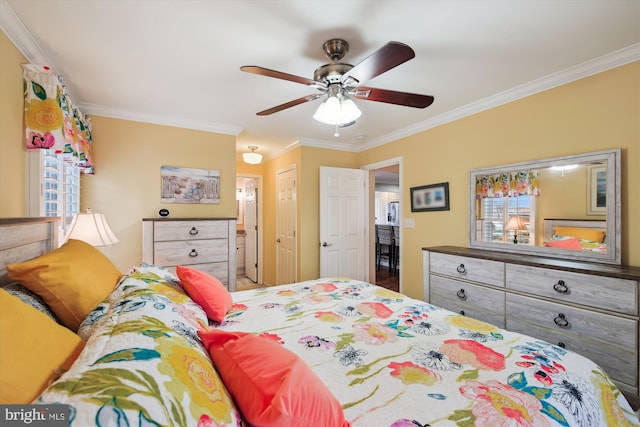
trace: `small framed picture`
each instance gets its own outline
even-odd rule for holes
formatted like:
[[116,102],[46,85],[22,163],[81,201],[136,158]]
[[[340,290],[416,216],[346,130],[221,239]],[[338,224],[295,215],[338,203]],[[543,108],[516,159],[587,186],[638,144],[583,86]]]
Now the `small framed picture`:
[[448,182],[441,183],[410,188],[411,206],[411,211],[413,212],[449,210],[449,189]]

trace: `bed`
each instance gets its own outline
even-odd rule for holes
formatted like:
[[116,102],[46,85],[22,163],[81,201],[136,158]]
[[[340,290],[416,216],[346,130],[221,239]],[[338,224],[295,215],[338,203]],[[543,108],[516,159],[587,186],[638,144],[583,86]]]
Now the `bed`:
[[[16,344],[0,346],[3,403],[25,403],[6,401],[6,377],[26,375],[28,354],[18,354],[21,341],[30,340],[26,348],[35,354],[53,334],[62,332],[69,348],[48,376],[31,401],[49,407],[56,404],[69,405],[69,421],[72,426],[237,426],[246,425],[283,426],[557,426],[640,426],[636,414],[605,372],[591,361],[569,351],[525,335],[516,334],[364,282],[341,278],[327,278],[225,295],[212,278],[189,269],[174,274],[159,266],[140,264],[116,279],[104,297],[83,316],[71,316],[59,307],[50,316],[2,290],[2,343],[12,341]],[[104,259],[80,244],[83,264],[91,260],[91,269],[76,265],[78,252],[61,256],[69,244],[39,257],[39,253],[52,249],[50,230],[45,240],[26,239],[35,223],[0,220],[0,280],[5,288],[21,265],[41,266],[43,257],[89,275],[103,268]],[[27,317],[36,315],[23,306],[39,313],[31,331],[24,330]],[[83,278],[83,290],[101,288],[96,280]],[[11,316],[10,304],[30,316]],[[28,367],[47,364],[49,358],[40,357]],[[48,307],[52,295],[45,295],[43,306]],[[64,288],[75,279],[64,277]]]
[[607,226],[606,220],[587,220],[565,219],[544,219],[544,246],[570,250],[607,253],[607,240],[606,238]]

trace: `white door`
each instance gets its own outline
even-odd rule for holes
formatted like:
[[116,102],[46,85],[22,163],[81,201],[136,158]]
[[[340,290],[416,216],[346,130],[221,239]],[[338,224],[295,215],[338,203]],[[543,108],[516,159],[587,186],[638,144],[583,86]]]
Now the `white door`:
[[320,167],[320,277],[347,277],[357,280],[367,280],[368,250],[367,240],[368,236],[368,207],[367,203],[368,185],[368,171],[357,169],[353,169],[326,167]]
[[294,283],[297,279],[297,239],[296,235],[297,221],[297,171],[295,167],[277,173],[277,195],[276,232],[277,236],[276,241],[276,284]]
[[255,283],[258,279],[258,269],[257,265],[258,259],[258,251],[257,208],[257,191],[255,178],[245,181],[245,229],[246,233],[245,260],[245,275]]

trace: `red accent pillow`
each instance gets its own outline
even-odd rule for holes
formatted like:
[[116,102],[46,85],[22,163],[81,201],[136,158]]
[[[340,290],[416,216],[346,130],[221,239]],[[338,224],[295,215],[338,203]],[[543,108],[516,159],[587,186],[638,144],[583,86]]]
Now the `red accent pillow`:
[[176,273],[181,282],[184,289],[191,298],[204,309],[209,319],[221,323],[232,306],[232,298],[226,287],[216,278],[202,271],[195,269],[182,266],[176,266]]
[[215,330],[202,330],[198,332],[213,361],[215,367],[249,425],[265,427],[296,426],[349,427],[350,423],[345,420],[341,405],[316,374],[295,354],[276,342],[247,333]]
[[545,246],[550,247],[560,248],[574,250],[582,250],[582,247],[578,238],[573,236],[572,238],[562,239],[551,240],[544,243]]

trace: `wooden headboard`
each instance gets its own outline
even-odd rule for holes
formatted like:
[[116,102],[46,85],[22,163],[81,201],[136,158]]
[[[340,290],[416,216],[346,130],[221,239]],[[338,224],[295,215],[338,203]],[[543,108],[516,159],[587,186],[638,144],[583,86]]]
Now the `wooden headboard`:
[[545,241],[551,238],[555,235],[555,226],[572,227],[577,227],[591,229],[595,229],[603,231],[606,233],[607,229],[607,224],[606,220],[587,220],[565,219],[544,219],[544,235]]
[[6,269],[6,265],[25,261],[36,257],[52,250],[58,247],[58,229],[59,217],[44,217],[40,218],[0,218],[0,286],[9,282]]

